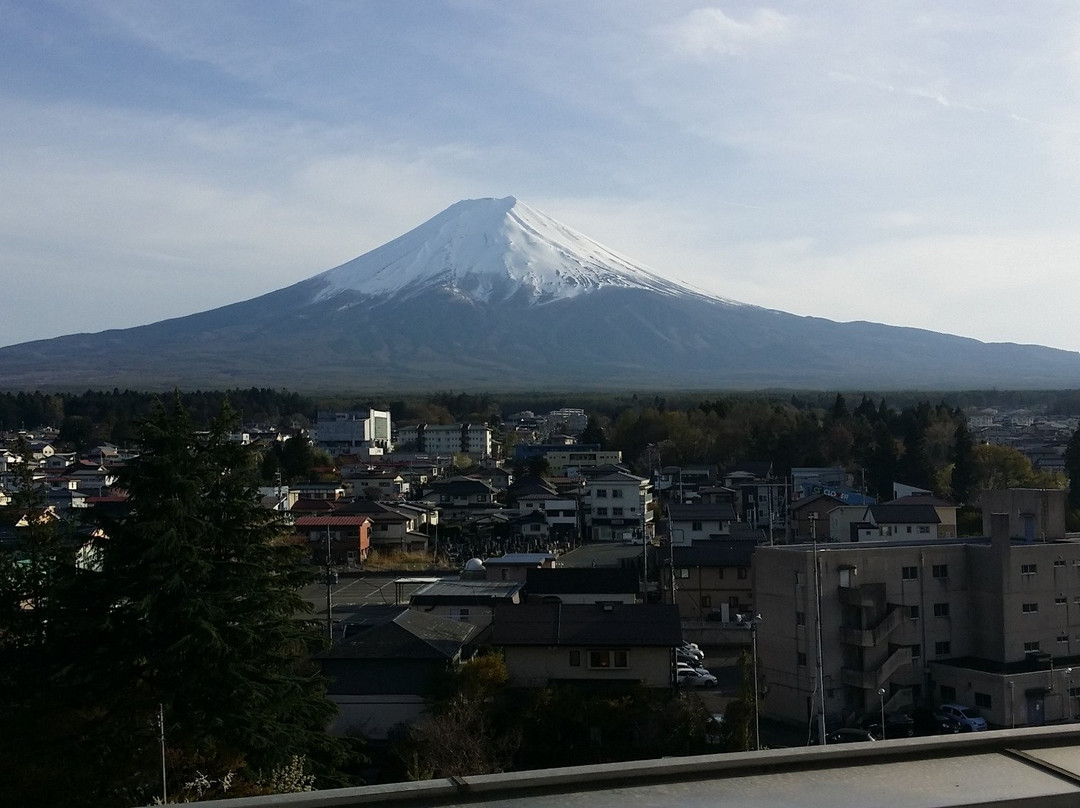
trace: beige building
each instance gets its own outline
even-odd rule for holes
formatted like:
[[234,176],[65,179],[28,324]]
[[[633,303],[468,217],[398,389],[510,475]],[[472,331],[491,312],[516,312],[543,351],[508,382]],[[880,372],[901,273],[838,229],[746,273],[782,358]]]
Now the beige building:
[[1065,501],[1055,496],[1037,497],[1024,491],[996,493],[987,500],[1004,512],[993,516],[990,538],[859,544],[823,544],[757,548],[754,560],[754,604],[762,619],[758,629],[759,655],[769,693],[762,703],[763,714],[805,722],[823,708],[827,717],[844,720],[919,703],[957,702],[977,708],[992,725],[1007,727],[1068,720],[1079,712],[1072,680],[1072,665],[1080,665],[1080,542],[1062,538],[1043,541],[1025,540],[1028,522],[1009,516],[1045,501],[1044,524],[1057,524],[1048,511]]

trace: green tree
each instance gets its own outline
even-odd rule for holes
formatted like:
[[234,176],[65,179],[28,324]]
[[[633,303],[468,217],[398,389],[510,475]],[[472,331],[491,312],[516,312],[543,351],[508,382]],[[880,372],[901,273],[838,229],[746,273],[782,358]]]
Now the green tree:
[[57,787],[79,796],[72,804],[145,804],[161,790],[157,716],[162,714],[171,792],[201,773],[219,781],[232,771],[234,783],[255,792],[268,774],[305,756],[319,775],[330,774],[341,761],[342,746],[323,730],[335,710],[308,659],[324,644],[318,624],[298,617],[311,608],[297,592],[310,576],[300,562],[301,549],[286,541],[276,513],[260,508],[249,449],[227,439],[233,419],[226,408],[206,433],[198,433],[178,402],[168,409],[161,407],[142,429],[142,454],[122,471],[120,484],[130,497],[127,516],[101,522],[107,537],[99,545],[98,571],[75,577],[65,596],[66,609],[50,636],[55,664],[48,697],[71,718],[65,739],[74,784],[57,778]]
[[963,505],[973,500],[977,493],[977,467],[974,443],[970,432],[962,415],[960,415],[954,436],[953,457],[953,466],[951,478],[951,495],[957,504]]
[[1071,509],[1080,509],[1080,429],[1077,429],[1071,437],[1066,447],[1065,456],[1065,469],[1069,482],[1068,502]]

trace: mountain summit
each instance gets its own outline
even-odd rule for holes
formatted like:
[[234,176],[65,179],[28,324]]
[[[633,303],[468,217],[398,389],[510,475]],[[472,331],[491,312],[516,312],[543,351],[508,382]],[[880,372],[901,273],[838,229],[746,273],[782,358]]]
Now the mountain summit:
[[516,298],[535,304],[565,299],[607,287],[644,290],[671,295],[703,295],[699,291],[661,277],[512,197],[460,201],[411,231],[343,265],[316,276],[313,280],[326,283],[317,299],[327,299],[346,291],[372,296],[410,297],[437,287],[476,303],[497,303]]
[[69,336],[0,348],[0,388],[46,390],[279,387],[315,392],[445,389],[471,390],[862,389],[1064,388],[1080,386],[1080,354],[1035,346],[993,344],[916,329],[803,317],[722,299],[662,277],[512,198],[460,201],[409,232],[345,264],[275,292],[213,310],[135,328]]

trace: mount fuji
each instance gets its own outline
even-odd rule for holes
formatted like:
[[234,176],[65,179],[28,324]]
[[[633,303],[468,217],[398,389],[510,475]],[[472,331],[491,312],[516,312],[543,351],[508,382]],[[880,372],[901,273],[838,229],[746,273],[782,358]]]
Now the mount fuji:
[[1080,354],[1038,346],[989,343],[917,329],[799,316],[728,300],[663,277],[510,197],[460,201],[411,231],[351,261],[278,291],[212,310],[133,328],[67,336],[0,348],[0,389],[225,388],[254,385],[311,391],[577,389],[865,389],[1060,388],[1080,386]]

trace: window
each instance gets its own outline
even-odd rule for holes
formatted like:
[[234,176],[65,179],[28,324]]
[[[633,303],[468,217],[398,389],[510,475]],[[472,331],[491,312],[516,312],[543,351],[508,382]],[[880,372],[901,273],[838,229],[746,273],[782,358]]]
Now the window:
[[711,609],[711,596],[707,595],[701,595],[701,607],[707,609]]
[[[806,582],[806,577],[804,572],[798,571],[795,574],[795,586],[804,586]],[[1080,600],[1080,598],[1077,599]]]
[[912,526],[908,525],[907,527],[906,525],[906,532],[910,534],[912,531]]
[[806,626],[806,616],[805,612],[801,611],[796,611],[795,617],[795,621],[797,626]]
[[939,641],[935,643],[935,656],[948,656],[951,652],[951,641]]
[[1062,559],[1056,559],[1054,562],[1054,567],[1062,567],[1066,566],[1066,562]]
[[702,521],[692,521],[692,525],[691,530],[699,533],[702,529]]
[[920,615],[920,605],[913,605],[908,607],[908,615],[910,619],[915,620],[919,619]]
[[596,489],[595,494],[596,498],[607,498],[608,494],[607,489]]
[[1059,596],[1055,598],[1055,605],[1067,605],[1067,598],[1064,596]]
[[956,700],[956,692],[955,687],[944,685],[940,686],[941,700],[947,702],[952,702]]
[[624,515],[624,511],[623,507],[613,507],[611,510],[613,516],[617,516],[620,517]]
[[741,580],[747,579],[749,570],[747,567],[737,567],[737,578]]
[[937,564],[932,566],[932,573],[934,578],[948,578],[948,564]]
[[571,650],[569,653],[569,662],[570,666],[577,667],[581,666],[581,654],[580,650]]
[[921,644],[914,644],[910,647],[911,649],[911,654],[913,662],[921,657]]
[[608,515],[608,507],[596,507],[595,510],[595,515],[605,517]]
[[934,603],[934,617],[948,617],[950,613],[950,604],[946,602],[944,603]]
[[468,621],[469,615],[469,609],[460,607],[451,607],[450,612],[450,619],[458,621]]
[[902,580],[918,580],[918,566],[904,566],[902,569]]
[[992,698],[990,694],[975,692],[974,697],[975,706],[981,708],[992,709]]
[[930,534],[930,527],[926,525],[920,525],[918,528],[918,532],[921,534]]
[[689,568],[677,568],[676,573],[678,578],[685,579],[689,578],[689,574],[690,572]]
[[628,668],[628,651],[624,650],[589,650],[588,654],[589,668],[598,669]]
[[475,501],[478,503],[482,503],[486,501],[486,497],[482,494],[478,494],[477,496],[476,494]]
[[1032,603],[1022,603],[1022,613],[1037,613],[1039,610],[1037,601]]
[[1032,563],[1030,564],[1021,564],[1021,575],[1033,575],[1037,574],[1037,564]]
[[1065,634],[1058,634],[1056,638],[1058,643],[1068,643],[1069,638],[1067,633]]
[[1034,652],[1038,652],[1040,649],[1040,645],[1039,641],[1030,641],[1024,643],[1023,649],[1025,653]]
[[612,498],[624,498],[624,491],[621,489],[612,489],[611,494]]
[[797,666],[802,667],[806,667],[807,663],[807,656],[805,652],[799,651],[797,654]]

